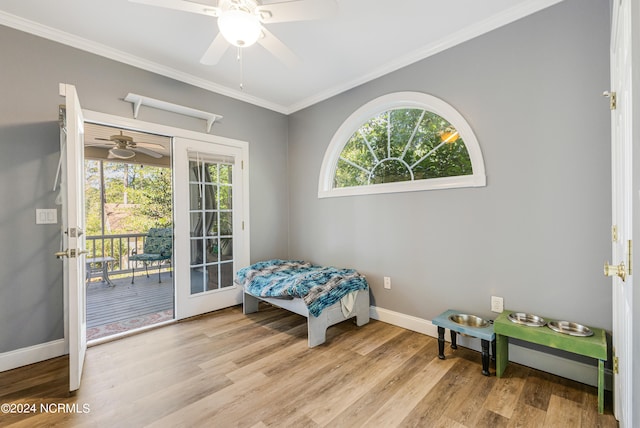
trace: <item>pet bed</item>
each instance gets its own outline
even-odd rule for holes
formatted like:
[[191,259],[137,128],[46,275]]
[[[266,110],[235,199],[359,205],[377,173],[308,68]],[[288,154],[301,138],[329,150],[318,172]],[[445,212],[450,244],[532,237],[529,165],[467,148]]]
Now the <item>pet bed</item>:
[[259,262],[239,270],[236,277],[236,282],[243,287],[243,313],[248,314],[258,311],[258,305],[261,300],[303,316],[307,318],[309,348],[325,343],[326,338],[326,328],[354,317],[357,325],[361,326],[369,322],[369,288],[365,277],[352,269],[342,269],[314,265],[308,262],[295,260],[276,260]]

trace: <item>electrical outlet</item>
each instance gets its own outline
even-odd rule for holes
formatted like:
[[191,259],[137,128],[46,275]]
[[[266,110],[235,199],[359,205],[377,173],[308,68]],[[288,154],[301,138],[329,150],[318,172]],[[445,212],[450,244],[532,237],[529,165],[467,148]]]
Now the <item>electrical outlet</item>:
[[503,301],[503,297],[491,296],[491,312],[502,313],[504,309]]
[[384,288],[387,289],[391,289],[391,278],[389,277],[384,277]]

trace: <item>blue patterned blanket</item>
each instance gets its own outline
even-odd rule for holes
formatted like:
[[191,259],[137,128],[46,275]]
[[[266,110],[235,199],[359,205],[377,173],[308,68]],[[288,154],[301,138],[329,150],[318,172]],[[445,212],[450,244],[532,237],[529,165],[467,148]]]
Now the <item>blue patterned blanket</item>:
[[303,299],[311,314],[317,317],[325,308],[332,305],[348,294],[354,291],[368,289],[366,278],[353,269],[340,269],[332,267],[317,266],[307,262],[294,260],[279,260],[275,259],[256,263],[237,271],[236,282],[243,286],[246,292],[259,297],[281,297],[289,298],[298,297]]

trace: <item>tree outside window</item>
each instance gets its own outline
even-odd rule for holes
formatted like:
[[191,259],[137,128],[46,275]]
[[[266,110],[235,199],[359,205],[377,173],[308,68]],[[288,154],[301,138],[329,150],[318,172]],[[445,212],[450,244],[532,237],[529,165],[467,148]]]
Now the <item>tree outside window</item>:
[[[172,191],[171,172],[169,168],[95,160],[85,160],[85,195],[86,205],[85,209],[87,233],[89,235],[144,233],[153,227],[170,227],[173,221],[172,210]],[[104,176],[104,184],[100,177]]]
[[466,187],[486,186],[484,163],[478,142],[470,126],[458,111],[442,100],[427,94],[412,92],[400,92],[382,96],[367,103],[351,114],[335,133],[325,154],[320,173],[318,192],[319,198],[330,197]]
[[446,120],[434,113],[421,109],[397,109],[387,111],[367,121],[351,136],[340,155],[335,178],[335,187],[344,187],[428,179],[472,174],[473,170],[470,157],[463,140],[456,129]]

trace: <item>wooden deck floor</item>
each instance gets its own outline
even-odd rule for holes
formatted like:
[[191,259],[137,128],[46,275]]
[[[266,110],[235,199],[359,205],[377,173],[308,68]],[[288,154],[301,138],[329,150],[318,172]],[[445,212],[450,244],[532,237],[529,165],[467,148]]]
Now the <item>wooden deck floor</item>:
[[168,272],[163,272],[161,276],[162,282],[158,284],[158,276],[155,271],[148,279],[145,274],[136,274],[135,283],[131,285],[131,276],[111,280],[115,286],[111,286],[105,282],[92,282],[87,285],[87,327],[89,328],[106,325],[150,314],[174,309],[174,296],[173,279]]

